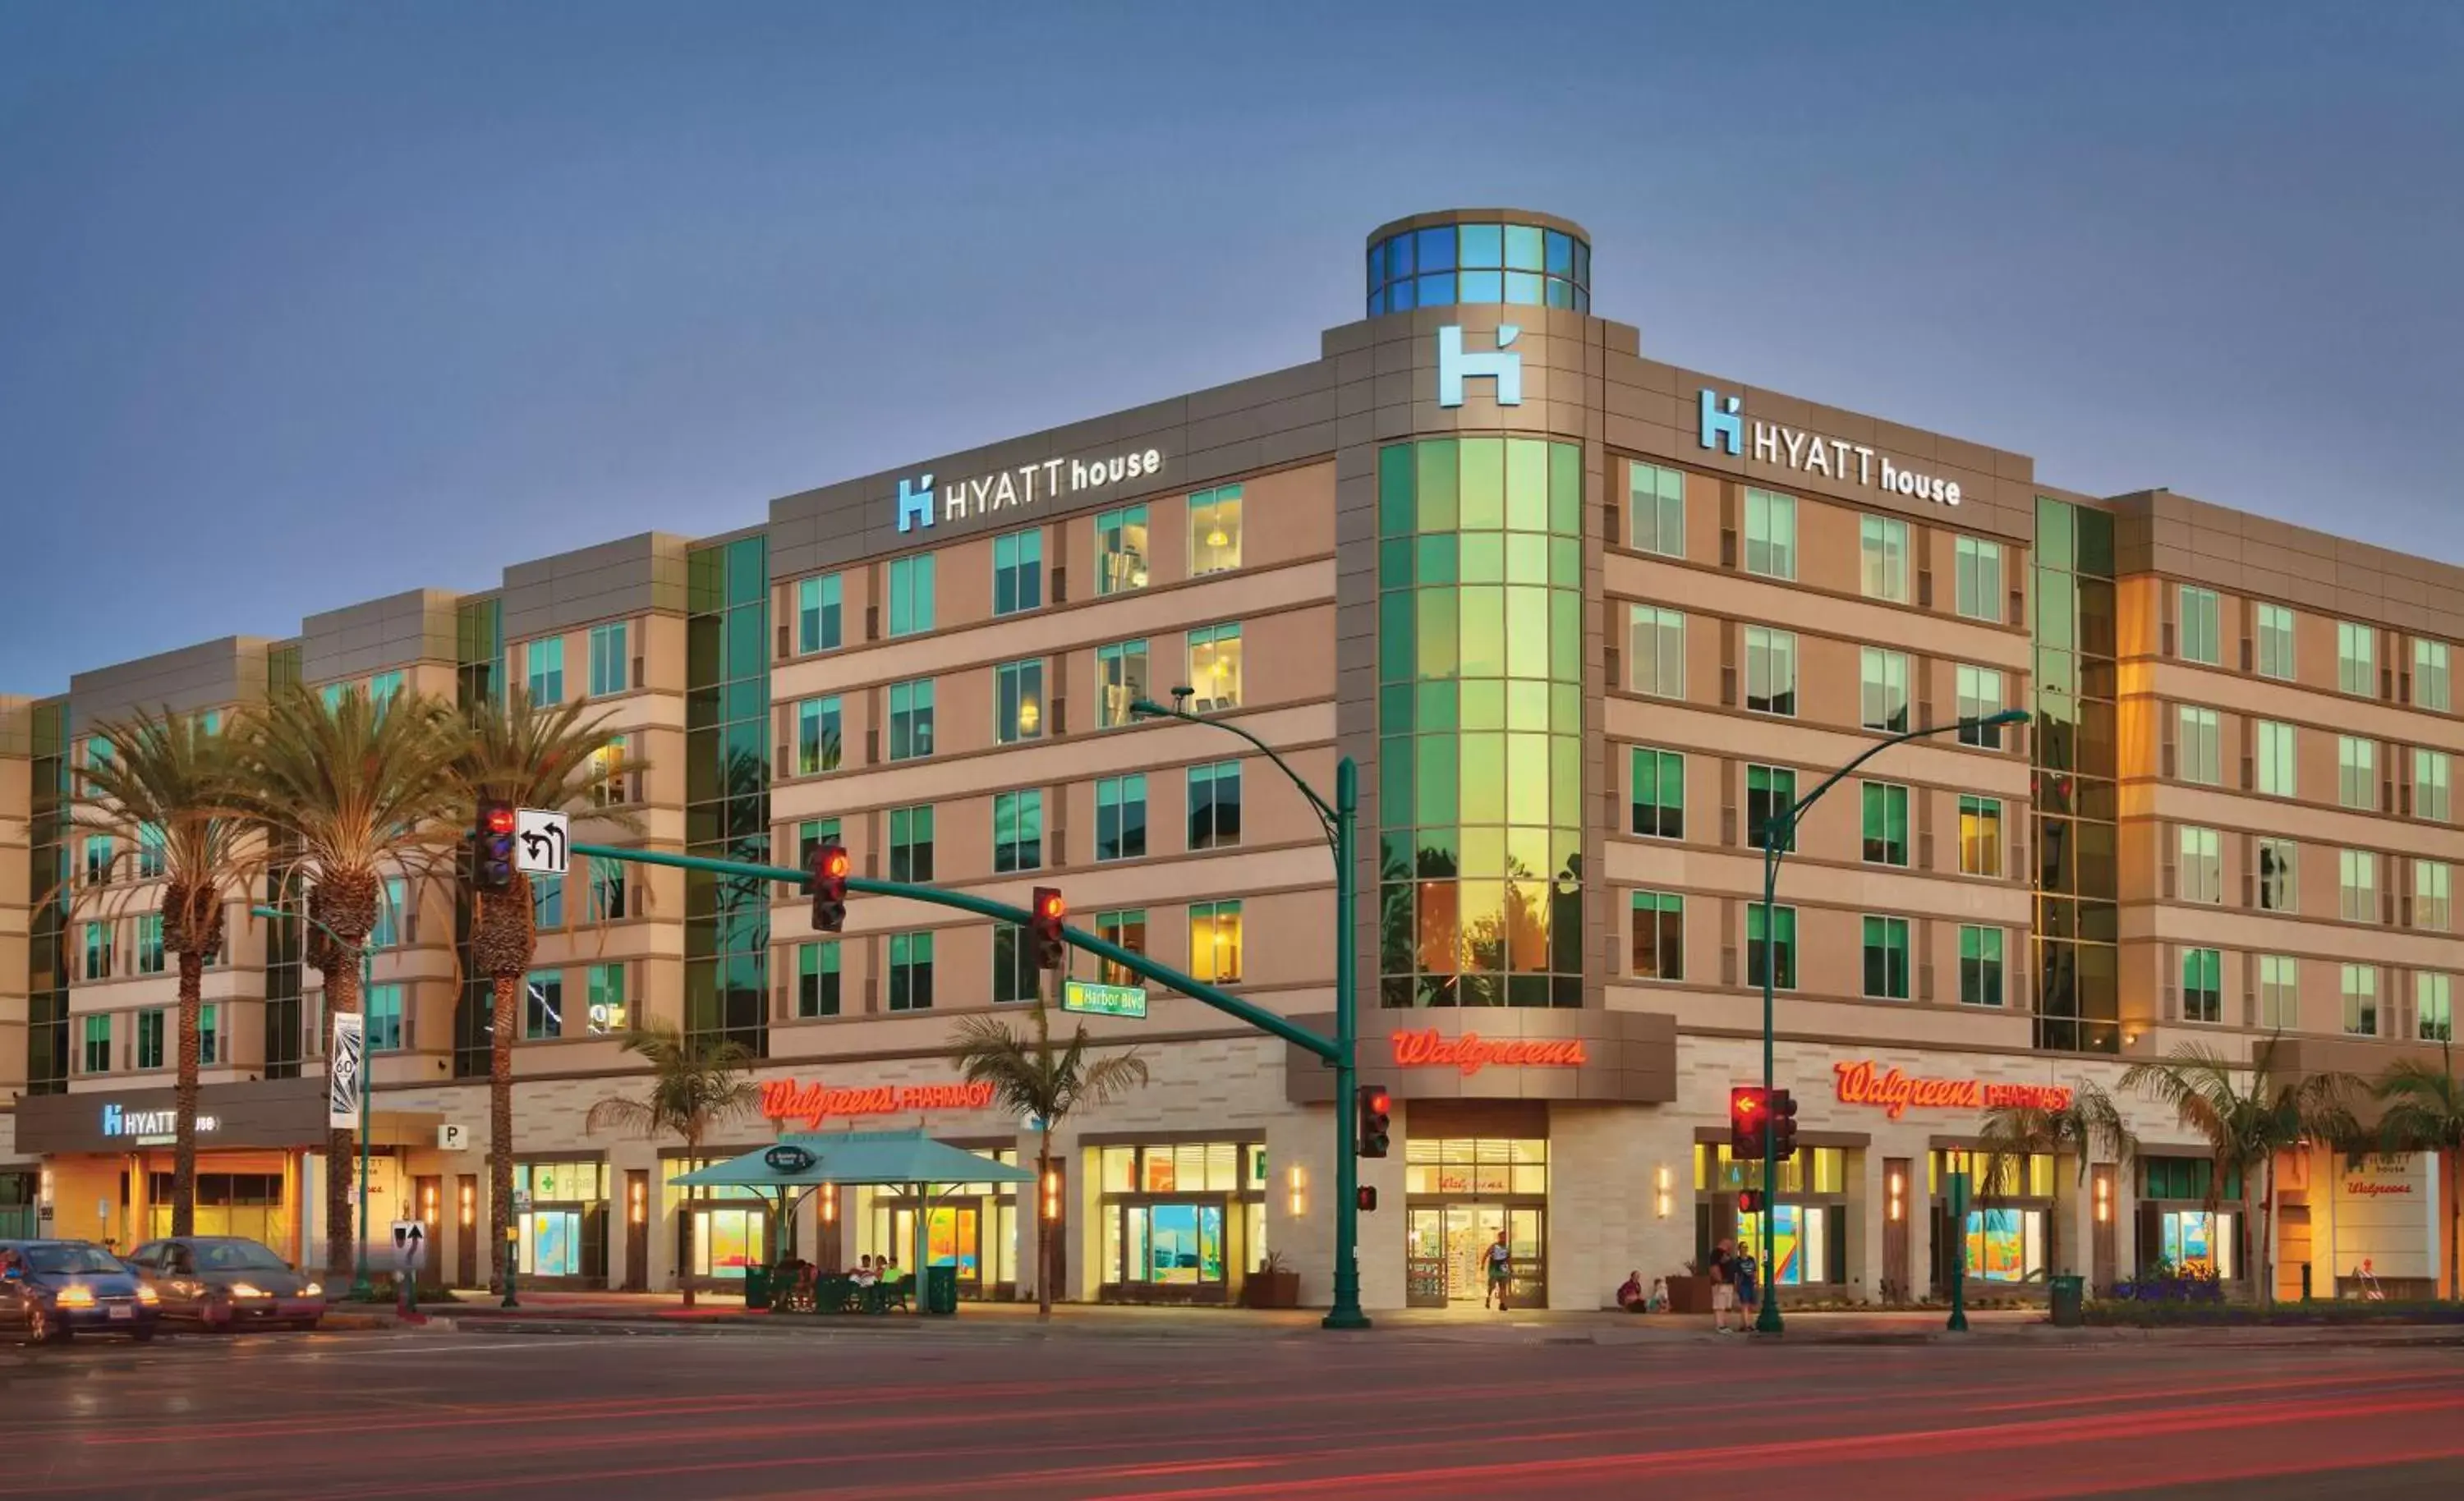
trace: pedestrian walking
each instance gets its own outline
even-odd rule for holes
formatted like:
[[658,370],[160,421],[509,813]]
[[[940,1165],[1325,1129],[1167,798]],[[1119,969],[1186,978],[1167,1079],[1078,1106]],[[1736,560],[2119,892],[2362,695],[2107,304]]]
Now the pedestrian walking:
[[1486,1251],[1486,1288],[1484,1300],[1485,1309],[1493,1298],[1498,1311],[1507,1311],[1510,1275],[1510,1252],[1507,1231],[1501,1229],[1495,1241]]
[[1708,1269],[1711,1285],[1711,1301],[1714,1332],[1722,1334],[1729,1332],[1728,1318],[1737,1312],[1737,1295],[1733,1277],[1734,1270],[1731,1243],[1723,1239],[1714,1249]]

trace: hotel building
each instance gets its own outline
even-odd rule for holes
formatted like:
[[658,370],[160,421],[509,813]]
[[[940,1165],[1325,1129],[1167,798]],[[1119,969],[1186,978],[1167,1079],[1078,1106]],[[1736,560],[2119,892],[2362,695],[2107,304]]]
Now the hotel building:
[[[1023,901],[1032,884],[1059,885],[1078,925],[1296,1017],[1328,1018],[1337,943],[1357,953],[1364,1074],[1397,1097],[1393,1155],[1363,1163],[1362,1284],[1372,1310],[1477,1298],[1480,1251],[1506,1233],[1520,1303],[1598,1307],[1631,1270],[1665,1275],[1740,1226],[1725,1136],[1729,1087],[1758,1079],[1764,953],[1776,986],[1777,1075],[1802,1123],[1775,1212],[1791,1296],[1924,1297],[1964,1229],[1974,1275],[2006,1282],[2067,1264],[2101,1284],[2164,1260],[2252,1266],[2249,1215],[2209,1213],[2204,1146],[2148,1101],[2124,1100],[2146,1145],[2130,1163],[2036,1160],[1959,1228],[1941,1195],[1997,1095],[2095,1083],[2189,1043],[2239,1057],[2277,1032],[2289,1067],[2370,1072],[2446,1040],[2464,944],[2453,930],[2453,649],[2464,638],[2464,571],[2158,490],[2100,498],[2040,481],[2033,458],[1651,359],[1638,328],[1598,316],[1589,236],[1545,213],[1468,209],[1398,220],[1369,238],[1363,309],[1288,369],[773,500],[764,525],[713,537],[648,533],[508,568],[495,590],[421,590],[307,619],[292,640],[224,639],[74,676],[66,693],[0,708],[0,1229],[143,1242],[166,1225],[172,1000],[145,859],[72,828],[66,793],[101,723],[145,706],[223,716],[277,685],[591,700],[625,732],[601,795],[641,828],[576,836],[788,865],[835,837],[866,874]],[[1012,1162],[1035,1156],[1024,1122],[946,1103],[955,1017],[1022,1010],[1036,982],[1015,930],[898,899],[856,898],[843,934],[811,933],[801,894],[583,859],[538,896],[541,938],[515,1056],[519,1247],[526,1277],[620,1288],[728,1279],[779,1247],[754,1202],[683,1199],[679,1143],[591,1134],[587,1106],[643,1084],[620,1034],[646,1014],[750,1048],[778,1119],[746,1118],[709,1156],[760,1145],[778,1130],[911,1125]],[[1334,1158],[1331,1075],[1312,1059],[1188,998],[1157,990],[1147,1017],[1087,1023],[1148,1060],[1150,1084],[1057,1130],[1062,1296],[1226,1301],[1269,1251],[1329,1296]],[[376,1091],[371,1219],[427,1218],[449,1281],[485,1279],[488,1007],[459,977],[452,897],[403,886],[386,920],[368,1005]],[[232,917],[231,948],[209,971],[200,1220],[315,1256],[324,1028],[297,927]],[[2324,1156],[2286,1161],[2277,1266],[2283,1291],[2431,1283],[2443,1262],[2433,1164],[2344,1168]],[[974,1186],[930,1207],[931,1242],[974,1296],[1028,1290],[1037,1196]],[[1349,756],[1362,778],[1357,926],[1338,933],[1321,826],[1274,764],[1216,726],[1135,719],[1146,696],[1258,735],[1321,792]],[[903,1245],[918,1205],[865,1188],[806,1205],[797,1240],[825,1264]],[[2033,722],[1895,744],[1830,791],[1797,828],[1771,913],[1759,908],[1765,820],[1882,738],[2018,707]]]

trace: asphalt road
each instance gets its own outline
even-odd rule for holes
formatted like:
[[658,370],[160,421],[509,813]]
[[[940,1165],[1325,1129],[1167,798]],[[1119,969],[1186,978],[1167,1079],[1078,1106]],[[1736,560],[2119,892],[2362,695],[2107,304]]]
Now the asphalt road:
[[1010,1329],[968,1338],[420,1334],[304,1336],[45,1350],[0,1364],[0,1494],[12,1497],[633,1498],[1313,1498],[1736,1497],[1747,1485],[1775,1494],[2006,1501],[2053,1496],[2452,1497],[2464,1480],[2464,1348],[1757,1346],[1743,1341],[1652,1347],[1279,1332],[1237,1339],[1144,1337],[1051,1338]]

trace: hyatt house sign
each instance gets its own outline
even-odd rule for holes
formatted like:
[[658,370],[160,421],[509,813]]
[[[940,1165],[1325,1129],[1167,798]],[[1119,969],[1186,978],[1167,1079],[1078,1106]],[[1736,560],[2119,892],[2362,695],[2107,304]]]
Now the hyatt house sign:
[[[1962,488],[1957,482],[1910,469],[1872,447],[1761,421],[1751,421],[1752,458],[1803,473],[1822,475],[1838,483],[1879,488],[1906,497],[1955,507],[1963,501]],[[1748,422],[1741,398],[1704,388],[1699,393],[1698,435],[1701,447],[1744,456]]]
[[981,517],[1001,510],[1106,490],[1130,491],[1134,481],[1159,475],[1164,456],[1155,447],[1088,458],[1054,459],[936,485],[934,472],[898,480],[896,499],[897,531],[904,533],[940,521]]

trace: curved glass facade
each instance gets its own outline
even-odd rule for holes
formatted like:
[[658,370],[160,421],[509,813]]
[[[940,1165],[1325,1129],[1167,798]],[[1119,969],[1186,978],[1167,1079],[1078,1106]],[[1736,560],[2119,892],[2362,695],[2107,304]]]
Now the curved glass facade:
[[1389,445],[1379,451],[1379,648],[1380,998],[1384,1006],[1578,1006],[1582,1003],[1582,538],[1580,446],[1534,438],[1462,437]]
[[1369,315],[1462,303],[1503,303],[1590,311],[1591,247],[1583,239],[1561,230],[1515,223],[1464,223],[1400,231],[1373,244],[1367,254],[1367,311]]

